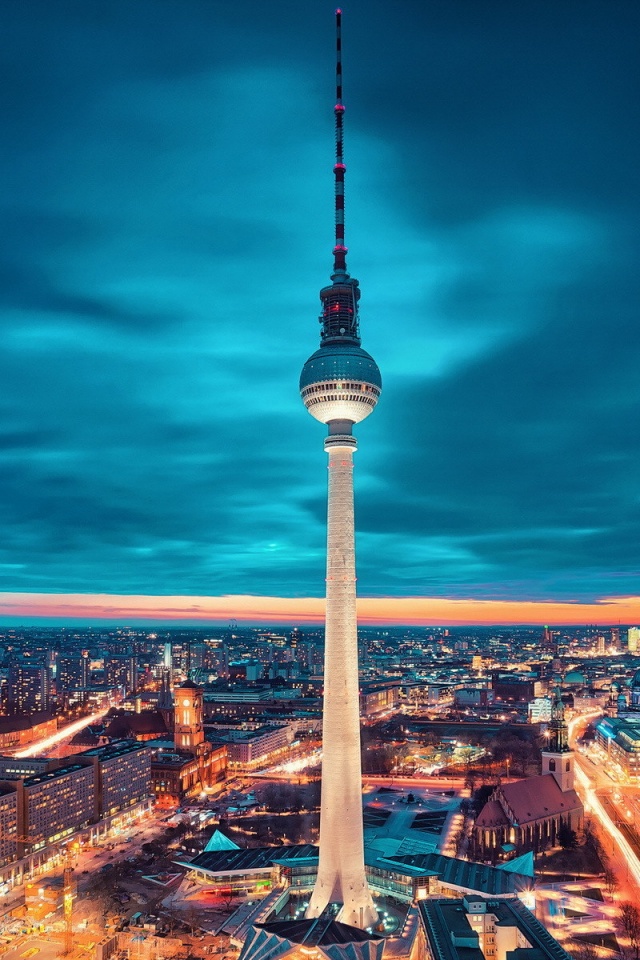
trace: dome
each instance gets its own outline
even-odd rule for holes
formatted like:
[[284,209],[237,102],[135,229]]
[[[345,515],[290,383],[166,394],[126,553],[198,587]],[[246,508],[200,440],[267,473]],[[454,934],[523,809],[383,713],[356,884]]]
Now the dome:
[[363,348],[352,342],[347,342],[341,343],[334,343],[322,346],[308,359],[303,368],[300,379],[300,391],[312,384],[325,381],[342,380],[356,380],[370,383],[381,389],[382,385],[381,376],[378,366],[373,359]]
[[581,671],[573,670],[568,672],[565,676],[564,680],[565,684],[576,685],[583,685],[586,683],[586,679],[584,675]]
[[380,395],[382,384],[379,368],[371,356],[353,341],[330,343],[319,348],[304,365],[300,379],[300,389],[303,400],[311,415],[322,422],[343,419],[358,422],[368,416],[375,406]]

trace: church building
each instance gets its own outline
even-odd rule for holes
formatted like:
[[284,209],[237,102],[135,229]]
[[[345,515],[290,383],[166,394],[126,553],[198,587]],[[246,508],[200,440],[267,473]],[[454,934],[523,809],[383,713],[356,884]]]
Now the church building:
[[574,755],[569,746],[562,702],[558,691],[552,706],[549,745],[542,753],[542,773],[538,776],[498,785],[476,819],[473,836],[473,858],[483,860],[494,860],[517,856],[529,851],[536,853],[559,845],[563,830],[578,832],[583,824],[584,808],[574,788]]

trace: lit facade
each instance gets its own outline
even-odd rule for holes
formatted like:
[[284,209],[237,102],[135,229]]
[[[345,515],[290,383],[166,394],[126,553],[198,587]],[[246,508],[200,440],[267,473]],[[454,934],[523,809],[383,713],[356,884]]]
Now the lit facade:
[[17,838],[18,834],[17,821],[18,810],[17,805],[17,793],[15,787],[6,785],[0,787],[0,867],[14,860],[17,854]]
[[8,699],[11,709],[17,713],[29,713],[49,710],[51,681],[49,667],[43,663],[33,663],[26,661],[19,661],[11,664],[8,677]]
[[56,665],[56,690],[58,695],[81,689],[84,690],[90,686],[90,662],[88,649],[71,655],[63,655],[58,658]]
[[278,757],[286,754],[293,740],[293,733],[291,726],[264,726],[254,730],[231,730],[220,734],[220,739],[227,744],[229,765],[237,771],[248,772],[275,761]]
[[26,746],[36,740],[43,739],[56,733],[58,728],[56,718],[45,712],[36,714],[29,717],[24,716],[8,717],[0,717],[0,750],[4,751]]
[[18,854],[22,855],[30,850],[55,842],[90,824],[94,818],[94,796],[95,780],[93,766],[79,763],[70,763],[59,768],[24,778],[15,782],[18,807],[18,833],[22,839],[19,843]]
[[209,750],[204,756],[194,756],[188,753],[175,751],[170,743],[156,741],[149,744],[153,752],[151,767],[151,790],[157,806],[175,809],[185,797],[196,794],[206,785],[212,785],[225,779],[227,767],[227,745],[213,746],[209,744]]
[[85,751],[79,755],[83,761],[90,761],[94,769],[94,820],[106,818],[136,805],[151,796],[151,750],[143,744],[135,742],[110,744]]
[[619,719],[604,717],[597,722],[595,727],[596,741],[606,752],[612,765],[618,765],[623,773],[628,779],[636,782],[640,781],[640,724]]
[[107,687],[123,690],[125,694],[134,693],[137,688],[138,665],[136,656],[129,654],[118,655],[112,654],[105,661],[104,667],[105,675],[105,683]]

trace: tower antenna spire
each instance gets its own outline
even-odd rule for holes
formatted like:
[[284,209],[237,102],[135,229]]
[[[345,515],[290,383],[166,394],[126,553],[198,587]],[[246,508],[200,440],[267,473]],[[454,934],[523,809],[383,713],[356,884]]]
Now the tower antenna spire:
[[338,8],[335,13],[336,23],[336,101],[334,109],[335,121],[335,152],[334,175],[335,197],[335,245],[333,250],[334,260],[334,278],[347,276],[346,259],[344,205],[344,187],[346,167],[344,161],[344,115],[345,109],[343,101],[341,24],[342,10]]

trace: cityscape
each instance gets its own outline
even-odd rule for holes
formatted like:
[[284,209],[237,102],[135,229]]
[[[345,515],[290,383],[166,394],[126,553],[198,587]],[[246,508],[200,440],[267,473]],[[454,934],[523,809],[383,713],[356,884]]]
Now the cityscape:
[[[56,953],[93,952],[103,958],[125,951],[166,956],[251,953],[256,932],[287,922],[299,926],[318,871],[324,679],[324,630],[231,627],[215,630],[11,628],[0,631],[3,680],[0,725],[0,885],[3,945],[24,952],[32,942]],[[640,881],[640,837],[637,831],[640,745],[640,627],[585,628],[362,628],[359,632],[359,679],[364,873],[383,923],[378,932],[395,956],[419,949],[418,915],[429,925],[431,902],[475,899],[470,922],[484,957],[502,955],[489,931],[504,922],[535,948],[541,930],[526,927],[530,911],[556,944],[574,957],[623,956],[634,936],[628,911]]]
[[[281,960],[638,960],[640,953],[640,608],[637,566],[637,445],[636,334],[618,340],[634,310],[633,135],[633,32],[640,10],[623,2],[615,25],[597,3],[585,5],[580,18],[530,0],[515,13],[491,0],[481,16],[467,4],[413,11],[410,25],[380,2],[355,1],[343,45],[343,17],[296,5],[224,4],[51,5],[29,0],[8,14],[6,118],[13,146],[3,203],[13,225],[4,254],[5,400],[0,410],[4,463],[0,612],[0,956],[9,960]],[[334,221],[331,242],[315,244],[321,210]],[[313,328],[303,317],[319,285],[319,315]],[[391,173],[394,201],[376,171]]]

